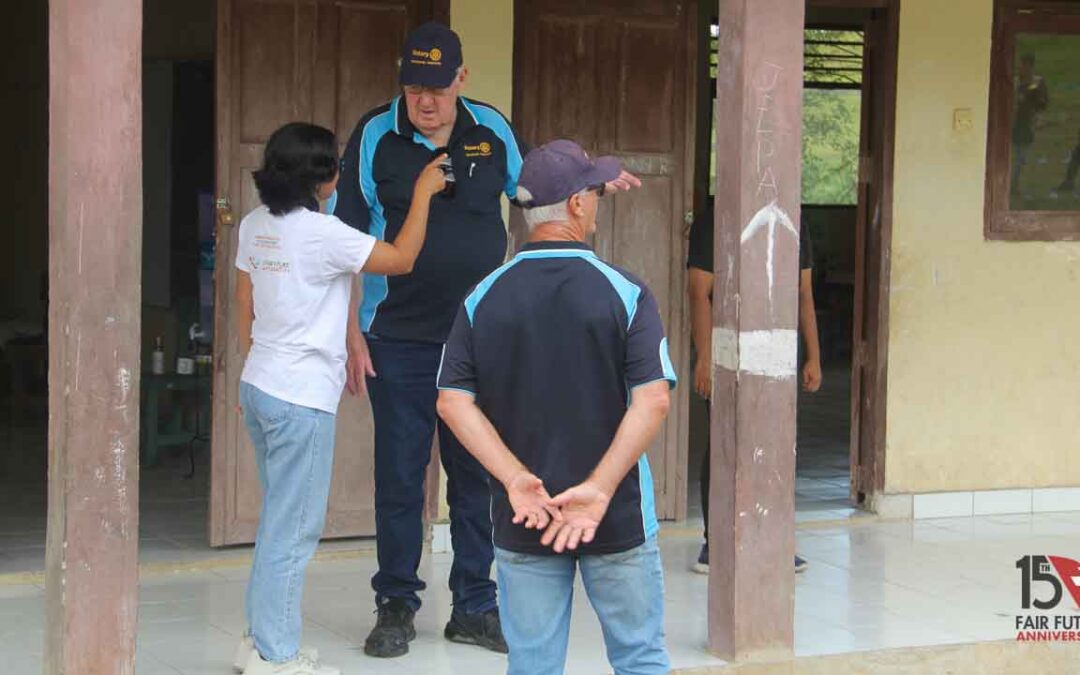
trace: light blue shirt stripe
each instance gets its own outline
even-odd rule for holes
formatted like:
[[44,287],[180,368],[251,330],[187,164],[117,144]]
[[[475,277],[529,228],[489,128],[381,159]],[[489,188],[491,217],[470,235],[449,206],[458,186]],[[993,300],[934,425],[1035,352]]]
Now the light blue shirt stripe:
[[654,487],[652,474],[647,455],[643,454],[638,462],[640,499],[644,537],[648,539],[656,534],[660,528],[656,515]]
[[478,124],[488,127],[500,138],[506,147],[507,159],[507,178],[504,188],[506,195],[513,200],[517,194],[517,185],[523,163],[523,158],[521,154],[517,140],[512,128],[506,120],[498,111],[483,104],[478,104],[463,98],[461,100]]
[[[372,170],[373,159],[379,143],[384,136],[395,129],[399,98],[394,99],[389,110],[373,118],[365,126],[360,143],[359,172],[361,191],[369,207],[370,219],[370,234],[380,240],[385,240],[386,221],[384,208],[378,198],[377,189]],[[378,307],[388,296],[388,283],[385,275],[363,274],[363,302],[360,312],[361,329],[365,332],[369,331],[377,313]]]
[[602,272],[614,288],[622,301],[627,313],[627,330],[633,323],[641,293],[641,288],[629,280],[619,272],[596,257],[586,258],[595,268]]

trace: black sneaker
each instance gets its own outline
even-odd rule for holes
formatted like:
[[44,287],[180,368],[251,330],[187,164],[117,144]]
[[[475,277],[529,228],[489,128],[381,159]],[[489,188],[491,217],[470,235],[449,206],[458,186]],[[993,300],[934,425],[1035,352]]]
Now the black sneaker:
[[444,634],[445,638],[451,641],[464,644],[476,645],[497,653],[505,654],[509,651],[502,633],[498,610],[494,609],[485,612],[471,615],[455,610],[445,628]]
[[378,618],[376,625],[365,641],[364,653],[371,657],[384,658],[398,657],[406,654],[409,649],[408,643],[416,637],[414,622],[415,611],[402,599],[391,598],[377,609]]
[[794,569],[796,574],[802,573],[807,569],[808,565],[806,560],[796,555],[794,559]]
[[709,560],[708,543],[702,545],[697,561],[692,565],[691,570],[696,573],[708,575],[709,571]]

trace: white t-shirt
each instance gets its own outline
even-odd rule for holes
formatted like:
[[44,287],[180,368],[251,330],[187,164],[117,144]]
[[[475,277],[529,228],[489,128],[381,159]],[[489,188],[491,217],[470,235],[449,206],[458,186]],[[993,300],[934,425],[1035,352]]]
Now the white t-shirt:
[[240,226],[236,267],[250,275],[253,287],[255,317],[252,332],[253,343],[240,379],[272,396],[295,404],[336,414],[345,381],[346,334],[352,275],[361,271],[375,245],[375,238],[350,227],[336,217],[299,208],[283,216],[273,216],[264,205],[247,214]]

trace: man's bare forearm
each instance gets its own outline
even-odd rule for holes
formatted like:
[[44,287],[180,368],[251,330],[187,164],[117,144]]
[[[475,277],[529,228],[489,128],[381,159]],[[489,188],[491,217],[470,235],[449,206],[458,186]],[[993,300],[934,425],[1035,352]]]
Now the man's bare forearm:
[[238,347],[242,358],[246,359],[252,345],[253,338],[252,336],[254,317],[253,287],[249,273],[238,269],[235,288],[235,315],[237,327]]
[[800,275],[800,302],[799,323],[806,350],[807,359],[814,361],[820,361],[820,346],[816,315],[815,302],[814,302],[810,270],[803,270]]
[[359,304],[362,296],[362,292],[360,288],[360,274],[352,276],[350,284],[351,289],[350,294],[349,312],[347,320],[347,339],[351,341],[355,338],[361,336],[361,332],[359,322]]
[[712,309],[711,294],[713,279],[713,275],[703,270],[691,267],[689,271],[688,292],[690,303],[692,339],[700,359],[703,355],[707,359],[711,359]]
[[490,474],[504,485],[509,485],[518,474],[529,471],[507,447],[492,424],[476,404],[473,396],[464,392],[443,390],[439,392],[437,407],[439,416],[444,420],[464,447],[485,467]]

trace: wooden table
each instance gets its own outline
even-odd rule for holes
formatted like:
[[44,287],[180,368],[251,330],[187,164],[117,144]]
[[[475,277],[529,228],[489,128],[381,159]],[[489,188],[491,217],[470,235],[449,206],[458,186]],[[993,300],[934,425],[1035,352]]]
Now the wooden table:
[[[209,430],[209,418],[211,383],[209,377],[197,375],[181,375],[173,373],[161,375],[145,374],[142,378],[143,407],[142,411],[143,451],[144,467],[157,465],[160,447],[194,443],[198,440],[205,440]],[[185,428],[179,405],[174,407],[171,419],[161,428],[159,407],[161,392],[196,392],[196,429]]]

